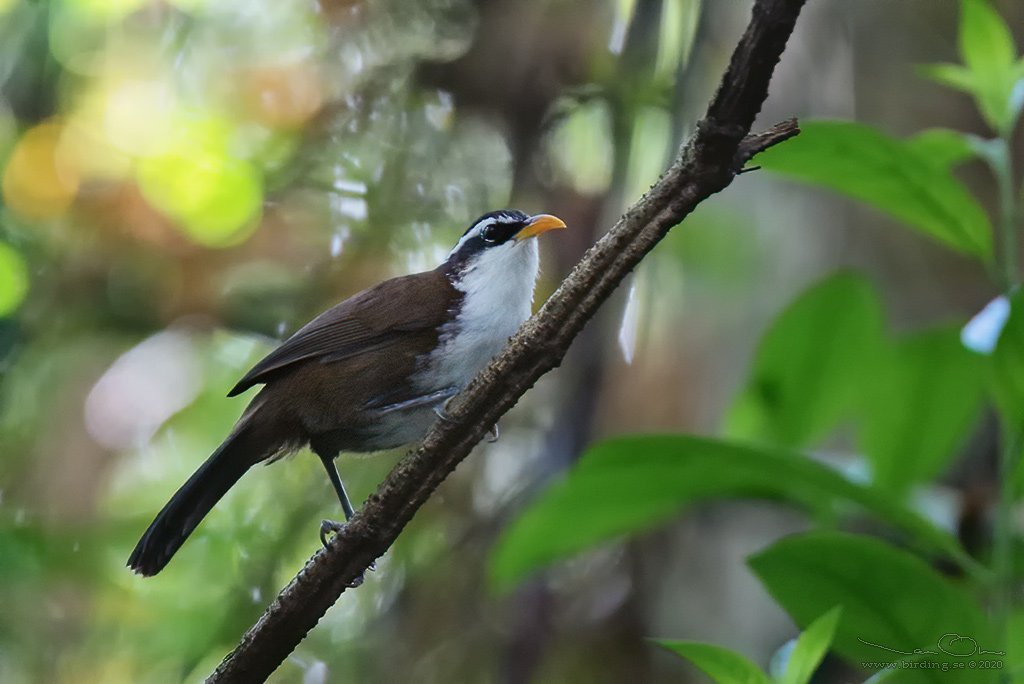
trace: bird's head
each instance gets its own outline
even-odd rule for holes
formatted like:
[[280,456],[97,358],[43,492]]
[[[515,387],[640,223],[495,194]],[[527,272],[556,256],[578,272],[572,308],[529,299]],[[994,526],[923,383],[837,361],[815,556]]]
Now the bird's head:
[[484,214],[470,226],[449,254],[444,266],[450,277],[457,280],[463,275],[478,268],[501,272],[532,269],[535,278],[537,268],[537,249],[535,241],[530,239],[548,230],[566,227],[565,223],[552,215],[542,214],[531,216],[517,210],[500,210]]

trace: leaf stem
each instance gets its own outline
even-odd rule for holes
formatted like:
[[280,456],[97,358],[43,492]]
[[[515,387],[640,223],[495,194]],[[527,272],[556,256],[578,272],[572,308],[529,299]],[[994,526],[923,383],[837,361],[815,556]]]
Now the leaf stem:
[[[1014,571],[1013,554],[1015,535],[1013,512],[1015,491],[1014,476],[1024,443],[1020,426],[1013,423],[1011,418],[1004,416],[1001,422],[1001,439],[998,474],[999,490],[994,531],[992,564],[996,583],[993,608],[993,618],[999,634],[1005,644],[1008,639],[1008,623],[1013,601]],[[1003,134],[998,140],[996,151],[989,159],[997,184],[999,195],[999,226],[1002,255],[1002,283],[1007,296],[1011,295],[1018,283],[1018,247],[1016,194],[1013,175],[1010,134]]]
[[999,198],[999,226],[1002,250],[1003,272],[1003,285],[1008,295],[1018,282],[1018,258],[1017,211],[1012,164],[1012,144],[1009,136],[1003,136],[998,139],[998,151],[990,161],[997,183]]
[[1008,623],[1013,601],[1012,587],[1014,582],[1013,553],[1015,535],[1012,512],[1014,495],[1013,476],[1022,447],[1020,431],[1004,419],[1002,427],[1002,443],[1000,447],[999,470],[1000,489],[996,512],[993,548],[993,571],[996,583],[993,610],[993,619],[1005,646],[1008,639]]

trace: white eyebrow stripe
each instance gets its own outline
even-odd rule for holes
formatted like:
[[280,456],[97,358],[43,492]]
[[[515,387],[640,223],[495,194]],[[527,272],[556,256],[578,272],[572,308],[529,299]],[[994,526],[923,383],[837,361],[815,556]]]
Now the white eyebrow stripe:
[[491,216],[478,222],[463,235],[452,250],[448,254],[449,259],[453,255],[457,253],[467,240],[479,235],[484,229],[498,222],[498,217]]

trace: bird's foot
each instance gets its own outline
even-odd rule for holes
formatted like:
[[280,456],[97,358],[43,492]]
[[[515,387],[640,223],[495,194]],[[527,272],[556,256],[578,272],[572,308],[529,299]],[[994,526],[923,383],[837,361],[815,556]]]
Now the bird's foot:
[[[320,539],[325,548],[329,542],[328,536],[332,534],[337,534],[347,523],[326,519],[321,521],[320,532]],[[355,588],[363,584],[365,577],[365,573],[360,575],[349,584],[349,588]],[[376,567],[375,562],[372,562],[367,568],[368,573],[374,571]]]
[[328,537],[339,532],[344,527],[346,523],[327,519],[321,521],[320,532],[320,540],[325,548],[328,544]]
[[499,435],[499,429],[497,424],[494,424],[485,436],[484,439],[489,443],[493,443],[498,441]]
[[447,401],[434,407],[434,411],[440,420],[449,423],[455,423],[446,409]]
[[356,588],[360,586],[364,583],[365,579],[365,573],[375,571],[376,567],[375,562],[369,565],[364,573],[362,573],[353,580],[348,586],[350,588]]

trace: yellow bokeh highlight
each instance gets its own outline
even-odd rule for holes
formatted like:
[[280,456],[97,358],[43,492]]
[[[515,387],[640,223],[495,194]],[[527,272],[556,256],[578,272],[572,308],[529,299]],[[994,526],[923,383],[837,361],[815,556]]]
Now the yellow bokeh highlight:
[[155,80],[138,80],[126,79],[113,84],[98,95],[99,99],[91,105],[99,110],[92,115],[100,121],[107,139],[113,145],[127,154],[142,157],[157,156],[169,150],[174,144],[174,132],[179,114],[176,104],[173,89],[168,83]]
[[24,217],[31,219],[47,219],[62,215],[67,211],[76,196],[80,182],[78,170],[71,159],[61,152],[60,145],[64,125],[54,122],[47,122],[26,131],[15,147],[3,172],[2,186],[5,205]]
[[138,172],[139,187],[148,202],[176,222],[193,241],[208,247],[224,247],[237,244],[249,237],[256,226],[261,213],[263,190],[260,174],[250,161],[231,154],[230,143],[233,130],[227,121],[215,117],[195,115],[191,117],[183,117],[177,130],[172,151],[156,157],[140,160]]
[[0,318],[4,318],[15,312],[24,299],[28,291],[29,284],[28,269],[24,260],[20,254],[10,246],[5,243],[0,242]]
[[178,142],[177,128],[182,115],[172,87],[166,83],[155,79],[123,78],[112,76],[97,81],[79,97],[77,105],[68,117],[61,147],[75,162],[83,179],[122,181],[132,174],[134,159],[141,157],[155,157],[170,152]]
[[149,0],[65,0],[65,6],[94,17],[110,20],[119,19],[149,4]]
[[57,151],[58,158],[72,160],[81,180],[118,181],[124,180],[132,174],[132,158],[114,146],[102,135],[102,131],[98,130],[87,122],[71,119],[65,127]]

